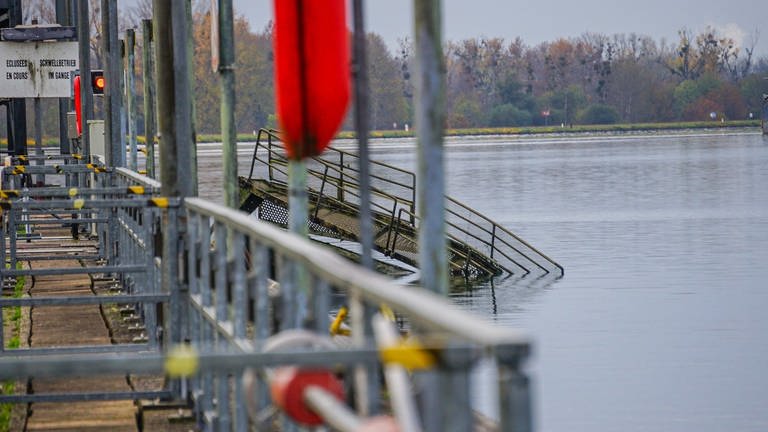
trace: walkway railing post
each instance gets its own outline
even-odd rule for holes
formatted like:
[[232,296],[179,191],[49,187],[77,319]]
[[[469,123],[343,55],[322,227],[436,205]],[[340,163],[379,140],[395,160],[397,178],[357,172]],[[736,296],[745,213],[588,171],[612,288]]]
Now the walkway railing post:
[[[69,141],[67,125],[67,113],[69,110],[69,98],[59,98],[59,144],[60,154],[67,154],[71,153],[71,146]],[[71,12],[72,1],[63,0],[56,0],[55,4],[56,22],[64,26],[70,26]]]
[[428,290],[446,295],[448,291],[448,276],[444,214],[445,210],[445,197],[443,149],[444,103],[444,85],[445,67],[443,61],[441,25],[441,0],[414,0],[415,27],[414,32],[416,67],[416,96],[415,119],[417,130],[418,151],[417,186],[418,199],[417,207],[421,224],[419,228],[419,264],[421,271],[421,284]]
[[155,156],[154,145],[156,130],[155,84],[155,67],[153,43],[153,35],[152,20],[142,20],[142,25],[143,47],[142,52],[143,86],[144,110],[144,128],[146,155],[146,166],[147,176],[151,178],[155,178]]
[[122,133],[121,121],[122,103],[122,74],[120,48],[118,38],[118,15],[117,0],[101,0],[103,38],[102,51],[104,59],[105,75],[107,84],[104,92],[105,108],[105,140],[107,148],[106,164],[113,167],[125,167],[125,139]]
[[[353,69],[355,102],[354,107],[355,126],[359,149],[360,195],[359,219],[360,225],[360,239],[362,250],[362,265],[369,269],[373,269],[372,251],[374,246],[371,204],[371,188],[368,138],[369,128],[369,86],[366,51],[366,38],[364,22],[363,0],[353,0],[353,24],[354,28],[353,49]],[[379,400],[378,396],[379,390],[378,371],[373,367],[369,367],[364,373],[360,372],[358,389],[363,397],[358,397],[358,411],[368,415],[372,415],[378,412]],[[357,343],[362,346],[374,337],[371,322],[375,310],[369,307],[357,306],[363,308],[364,317],[363,322],[364,332],[355,338]]]
[[235,92],[235,59],[233,9],[231,0],[218,0],[218,16],[211,19],[218,19],[219,41],[219,63],[216,71],[220,78],[221,100],[221,121],[223,164],[223,184],[225,204],[231,208],[237,208],[239,203],[237,171],[237,140],[235,118],[236,97]]
[[135,80],[136,76],[135,63],[135,43],[136,41],[134,29],[127,29],[125,38],[127,63],[126,78],[126,107],[130,154],[130,162],[129,166],[131,170],[138,171],[137,126],[137,114],[135,93],[136,95]]
[[[91,68],[90,61],[90,23],[89,0],[77,0],[77,27],[79,46],[79,64],[81,79],[85,79],[89,77]],[[93,119],[93,96],[91,92],[87,91],[82,91],[80,96],[81,100],[81,124],[87,127],[82,127],[81,140],[82,146],[81,151],[84,155],[89,156],[91,155],[89,135],[87,125],[89,120]]]

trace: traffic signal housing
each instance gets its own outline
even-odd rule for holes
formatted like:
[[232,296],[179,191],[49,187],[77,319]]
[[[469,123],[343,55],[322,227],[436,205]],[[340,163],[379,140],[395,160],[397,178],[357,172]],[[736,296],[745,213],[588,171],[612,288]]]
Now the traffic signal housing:
[[91,85],[93,94],[104,94],[105,84],[106,86],[106,80],[104,76],[104,70],[91,70]]

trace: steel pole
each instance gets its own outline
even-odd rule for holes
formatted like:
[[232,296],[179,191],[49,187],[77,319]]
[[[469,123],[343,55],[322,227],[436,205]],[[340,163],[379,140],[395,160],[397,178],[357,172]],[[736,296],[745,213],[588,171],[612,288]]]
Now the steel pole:
[[443,60],[441,26],[441,0],[414,0],[415,27],[414,32],[416,67],[416,97],[415,118],[417,130],[418,154],[417,184],[418,202],[417,208],[421,223],[419,227],[419,261],[421,273],[421,283],[427,290],[446,295],[448,291],[448,275],[444,213],[445,213],[445,198],[443,144],[445,66]]
[[122,74],[120,48],[118,38],[118,15],[117,0],[102,0],[102,18],[103,40],[102,48],[105,68],[106,86],[104,94],[105,102],[105,139],[107,150],[107,165],[115,167],[125,167],[125,138],[121,132],[122,94]]
[[142,47],[143,75],[144,119],[144,130],[146,150],[146,167],[147,175],[151,178],[155,178],[155,158],[154,143],[156,131],[155,87],[155,65],[154,58],[152,21],[147,19],[142,21],[143,49]]
[[[67,113],[70,109],[69,98],[59,98],[59,146],[61,154],[71,154],[71,148],[68,135],[67,124]],[[70,26],[70,10],[71,2],[67,0],[56,0],[55,4],[56,22],[64,26]]]
[[366,37],[364,23],[363,0],[353,0],[354,40],[354,59],[353,66],[355,105],[354,104],[356,134],[358,139],[360,171],[360,219],[361,241],[363,253],[362,258],[362,263],[365,268],[373,269],[372,251],[373,247],[373,232],[370,197],[370,170],[368,141],[369,125],[369,83],[367,67],[366,44]]
[[237,143],[235,119],[235,107],[236,103],[235,86],[235,56],[232,0],[219,0],[218,16],[211,19],[218,19],[219,41],[219,64],[218,71],[220,79],[221,95],[221,125],[223,160],[223,185],[225,204],[231,208],[239,208],[239,194],[237,174]]
[[192,69],[190,47],[191,31],[190,27],[191,21],[189,17],[190,9],[190,0],[171,0],[172,42],[173,71],[175,108],[174,115],[174,130],[176,137],[176,147],[175,162],[178,167],[176,180],[181,197],[197,196],[197,181],[196,148],[193,118],[193,108],[191,78],[190,74]]
[[[90,81],[90,73],[91,69],[90,56],[90,39],[89,0],[77,0],[77,26],[79,45],[79,63],[81,82],[81,89],[89,88],[84,84]],[[81,140],[81,152],[87,156],[91,156],[89,132],[87,126],[89,120],[93,119],[93,94],[89,91],[81,91],[81,123],[82,127]]]
[[156,69],[156,81],[163,84],[156,87],[157,95],[157,112],[159,143],[160,167],[160,179],[163,196],[176,196],[180,195],[177,183],[178,164],[170,162],[176,160],[176,140],[174,118],[175,107],[174,90],[175,86],[173,64],[173,43],[171,35],[171,3],[167,0],[153,0],[153,28],[155,45]]
[[[35,144],[35,152],[37,157],[43,156],[42,139],[42,114],[41,99],[38,97],[33,99],[33,107],[35,119],[34,124],[35,130],[34,134]],[[41,186],[44,182],[45,177],[43,174],[39,174],[36,179],[36,183]],[[42,165],[46,162],[41,159],[37,159],[36,165]]]
[[[353,69],[355,102],[354,107],[355,126],[359,149],[360,179],[360,206],[359,210],[360,232],[360,239],[362,251],[362,265],[369,269],[373,269],[372,253],[374,245],[371,206],[370,168],[368,139],[369,127],[369,85],[363,0],[353,0],[353,25],[354,29],[353,44]],[[357,387],[362,397],[358,398],[360,412],[372,415],[378,412],[379,400],[378,395],[379,391],[378,370],[373,366],[364,371],[359,369],[356,373]],[[355,306],[364,310],[363,322],[364,334],[356,336],[356,342],[362,344],[374,337],[371,319],[376,309],[359,304]]]
[[137,113],[135,96],[136,92],[135,83],[135,45],[136,41],[134,29],[126,29],[126,55],[127,53],[126,90],[127,120],[130,154],[130,161],[129,168],[134,171],[138,171],[137,131],[136,130],[137,124],[136,117]]

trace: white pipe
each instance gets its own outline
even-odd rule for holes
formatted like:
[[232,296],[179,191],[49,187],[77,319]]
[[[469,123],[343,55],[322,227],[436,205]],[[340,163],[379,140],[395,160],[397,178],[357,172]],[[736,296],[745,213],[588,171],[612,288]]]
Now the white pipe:
[[[392,364],[384,365],[384,374],[391,401],[392,409],[393,413],[399,424],[402,432],[417,432],[421,431],[420,421],[412,395],[410,391],[410,384],[407,372],[403,366]],[[395,345],[400,341],[395,328],[389,320],[380,314],[376,314],[373,318],[372,323],[377,345],[380,348]]]

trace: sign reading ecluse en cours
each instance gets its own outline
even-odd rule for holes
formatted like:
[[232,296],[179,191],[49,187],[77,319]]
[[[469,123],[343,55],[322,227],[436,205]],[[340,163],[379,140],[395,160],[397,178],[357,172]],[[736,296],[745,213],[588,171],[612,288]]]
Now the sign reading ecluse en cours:
[[72,97],[71,76],[74,70],[78,69],[78,42],[5,42],[0,42],[0,98],[49,98]]

